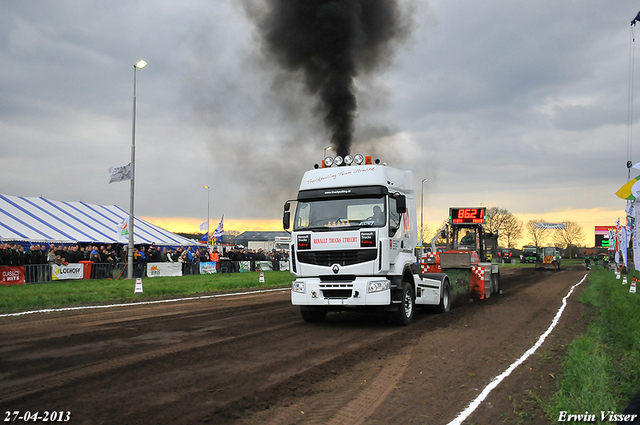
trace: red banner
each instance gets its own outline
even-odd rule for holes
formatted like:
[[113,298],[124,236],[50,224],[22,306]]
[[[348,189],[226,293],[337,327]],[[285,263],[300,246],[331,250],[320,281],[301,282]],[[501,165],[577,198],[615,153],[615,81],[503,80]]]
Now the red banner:
[[0,285],[25,284],[25,277],[24,266],[0,266]]

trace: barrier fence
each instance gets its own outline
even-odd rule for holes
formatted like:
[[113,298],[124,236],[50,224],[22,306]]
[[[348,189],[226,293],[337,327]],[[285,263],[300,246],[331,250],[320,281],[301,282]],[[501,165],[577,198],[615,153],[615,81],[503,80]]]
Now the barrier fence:
[[[27,284],[31,283],[52,282],[60,280],[85,279],[123,279],[127,277],[127,264],[122,262],[116,263],[94,263],[87,260],[76,264],[56,265],[45,264],[16,266],[0,266],[0,285]],[[190,263],[171,262],[157,263],[134,264],[133,273],[133,278],[146,277],[177,276],[220,273],[236,273],[275,270],[289,270],[288,261],[236,261],[222,260],[218,262]]]

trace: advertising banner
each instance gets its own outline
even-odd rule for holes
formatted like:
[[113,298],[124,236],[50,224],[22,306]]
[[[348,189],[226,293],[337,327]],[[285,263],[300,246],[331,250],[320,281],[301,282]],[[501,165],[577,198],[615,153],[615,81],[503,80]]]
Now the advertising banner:
[[182,263],[178,262],[164,262],[166,263],[159,262],[161,263],[147,263],[147,277],[157,277],[178,276],[182,276]]
[[217,262],[201,262],[200,265],[200,274],[212,274],[217,273],[216,266],[217,266]]
[[239,272],[249,272],[251,269],[251,262],[249,261],[239,261],[238,264],[239,268]]
[[84,275],[84,267],[82,264],[78,264],[58,265],[54,264],[52,267],[52,280],[83,279]]
[[24,266],[2,266],[0,269],[0,285],[25,284],[25,279]]
[[271,271],[272,269],[272,262],[270,261],[256,261],[255,264],[256,271]]

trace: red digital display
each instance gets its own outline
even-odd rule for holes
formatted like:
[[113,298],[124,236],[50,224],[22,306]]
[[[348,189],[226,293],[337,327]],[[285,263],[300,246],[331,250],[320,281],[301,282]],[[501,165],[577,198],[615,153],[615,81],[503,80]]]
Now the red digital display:
[[484,222],[486,208],[482,207],[483,208],[450,208],[450,218],[454,224],[463,224],[467,223],[474,224],[483,224]]

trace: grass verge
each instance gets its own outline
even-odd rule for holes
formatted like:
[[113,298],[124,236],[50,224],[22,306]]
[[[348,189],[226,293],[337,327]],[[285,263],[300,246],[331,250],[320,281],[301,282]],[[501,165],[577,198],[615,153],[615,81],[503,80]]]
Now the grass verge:
[[640,388],[640,327],[637,322],[640,312],[640,294],[629,293],[630,284],[622,285],[622,279],[618,280],[613,272],[602,269],[595,269],[590,272],[588,285],[581,296],[580,301],[586,304],[590,311],[590,323],[586,334],[576,339],[570,344],[563,366],[563,374],[558,386],[558,390],[545,408],[550,418],[559,418],[560,412],[564,411],[574,414],[591,413],[600,421],[600,411],[622,413],[631,399]]
[[120,302],[145,301],[176,296],[201,295],[218,291],[230,291],[250,288],[288,286],[293,279],[289,271],[264,271],[265,283],[259,283],[259,273],[244,273],[201,275],[193,275],[178,277],[165,277],[143,278],[143,294],[135,294],[135,280],[72,280],[22,285],[0,286],[0,313],[6,313],[37,309]]

